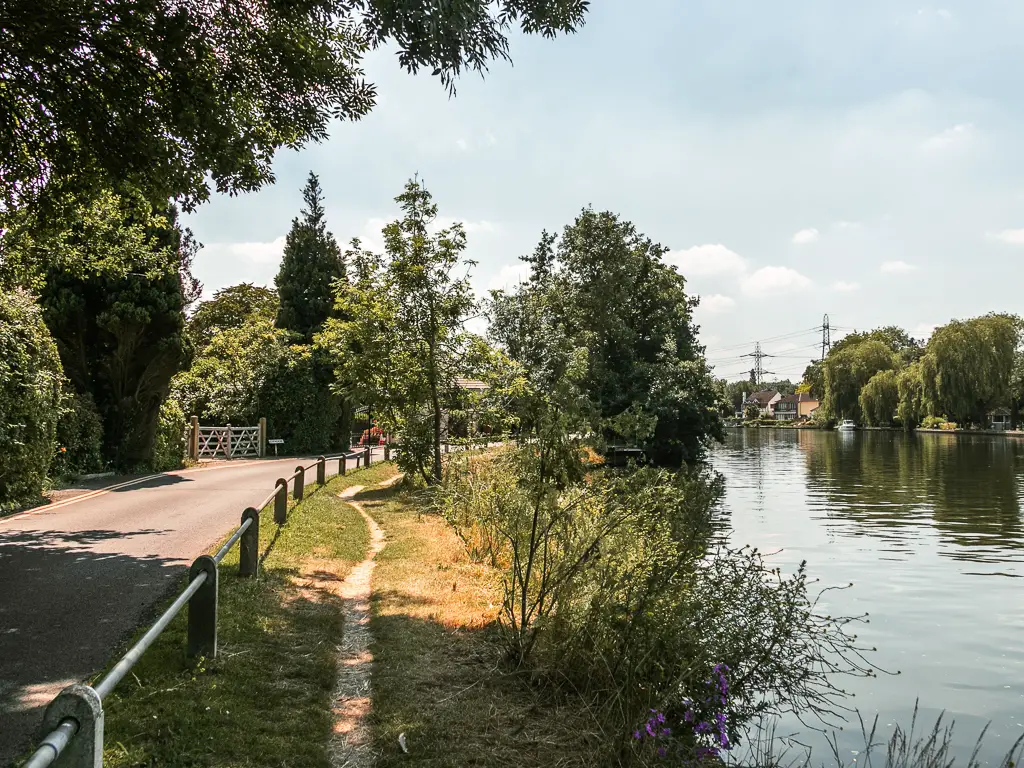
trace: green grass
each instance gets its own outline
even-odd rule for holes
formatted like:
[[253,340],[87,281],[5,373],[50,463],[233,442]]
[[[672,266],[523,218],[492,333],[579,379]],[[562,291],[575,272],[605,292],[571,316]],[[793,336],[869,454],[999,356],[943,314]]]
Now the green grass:
[[[514,766],[518,768],[610,765],[593,721],[579,701],[556,700],[542,688],[530,684],[529,677],[506,670],[496,622],[502,596],[500,576],[495,570],[469,560],[458,537],[440,517],[421,511],[415,499],[398,487],[356,496],[387,534],[387,546],[377,557],[373,595],[373,708],[371,717],[377,768],[400,766]],[[402,752],[398,739],[404,733],[409,753]]]
[[105,764],[114,768],[133,766],[182,766],[328,768],[327,746],[332,729],[331,696],[335,681],[336,647],[341,635],[341,604],[333,589],[365,554],[370,539],[363,519],[335,494],[352,485],[371,486],[396,473],[393,465],[380,465],[332,479],[325,488],[312,492],[290,511],[288,523],[278,530],[269,507],[261,516],[261,551],[269,549],[258,580],[237,577],[238,549],[236,545],[220,566],[218,656],[214,659],[190,659],[185,656],[186,620],[184,612],[177,617],[105,703]]

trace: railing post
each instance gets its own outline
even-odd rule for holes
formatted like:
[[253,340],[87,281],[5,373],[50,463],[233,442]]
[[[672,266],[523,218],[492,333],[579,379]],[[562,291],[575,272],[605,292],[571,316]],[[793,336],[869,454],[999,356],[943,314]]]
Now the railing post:
[[190,419],[189,447],[188,452],[189,457],[194,461],[198,461],[199,455],[199,426],[198,417],[194,415]]
[[204,555],[196,559],[190,568],[189,575],[190,582],[203,572],[207,574],[206,579],[189,601],[187,623],[187,656],[201,655],[212,658],[216,657],[217,649],[218,570],[216,561],[210,556]]
[[226,426],[227,444],[227,456],[229,459],[233,457],[232,444],[232,428],[230,423]]
[[296,468],[296,472],[292,497],[297,501],[301,501],[304,494],[304,480],[305,468],[301,465]]
[[317,483],[320,487],[326,483],[326,458],[322,455],[317,458]]
[[275,501],[274,522],[278,525],[285,524],[287,517],[287,499],[288,493],[287,480],[283,478],[279,478],[276,482],[277,490]]
[[343,453],[339,459],[339,465],[338,472],[339,476],[344,476],[346,473],[347,453]]
[[259,422],[258,449],[258,454],[261,458],[266,456],[267,425],[267,421],[266,417],[260,417]]
[[45,711],[43,722],[43,733],[48,733],[57,728],[63,720],[70,717],[79,722],[78,730],[59,757],[51,764],[57,768],[102,768],[103,762],[104,714],[100,698],[94,689],[85,685],[75,684],[65,688],[50,702]]
[[365,459],[364,466],[368,468],[371,464],[371,448],[368,444],[365,450]]
[[259,551],[259,518],[260,512],[253,507],[249,507],[243,512],[241,520],[243,525],[247,519],[252,521],[250,525],[242,535],[239,543],[240,549],[239,576],[258,577]]
[[390,444],[385,442],[384,449],[384,458],[385,462],[390,461]]

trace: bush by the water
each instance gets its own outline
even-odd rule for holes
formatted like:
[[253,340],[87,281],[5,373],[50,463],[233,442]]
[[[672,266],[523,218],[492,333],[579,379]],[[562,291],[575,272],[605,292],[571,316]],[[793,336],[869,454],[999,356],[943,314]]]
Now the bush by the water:
[[60,412],[63,373],[55,342],[44,324],[41,311],[30,295],[22,291],[0,292],[0,447],[0,511],[39,495],[54,455],[56,430]]
[[[818,615],[803,567],[786,577],[753,548],[731,548],[715,538],[717,508],[722,490],[722,479],[705,469],[591,469],[582,482],[573,481],[558,467],[557,451],[528,445],[491,454],[450,460],[437,503],[474,557],[498,567],[504,574],[502,624],[510,662],[557,689],[586,697],[623,762],[652,749],[701,756],[716,732],[719,746],[737,741],[744,726],[760,714],[793,711],[806,715],[827,714],[840,702],[830,674],[871,674],[847,628],[850,620]],[[722,676],[729,693],[708,693],[708,684]]]

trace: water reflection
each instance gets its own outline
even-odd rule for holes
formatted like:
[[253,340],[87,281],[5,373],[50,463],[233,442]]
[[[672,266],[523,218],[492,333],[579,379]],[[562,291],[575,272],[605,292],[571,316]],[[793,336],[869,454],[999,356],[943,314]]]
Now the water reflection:
[[982,563],[1021,562],[1024,539],[1019,492],[1022,446],[1016,439],[927,434],[918,436],[875,431],[861,434],[798,431],[796,440],[806,460],[808,492],[812,503],[838,531],[849,534],[874,533],[890,541],[903,541],[909,527],[929,525],[940,534],[940,554],[958,560]]
[[[838,594],[832,610],[852,615],[869,611],[873,621],[861,636],[879,649],[875,661],[882,667],[901,670],[902,675],[854,682],[855,704],[869,717],[879,712],[882,725],[907,721],[918,696],[926,718],[946,710],[958,719],[958,753],[965,754],[986,721],[994,723],[982,757],[993,760],[1024,728],[1024,581],[1024,522],[1021,511],[1024,443],[1013,438],[872,432],[850,434],[793,430],[738,430],[728,433],[726,444],[713,453],[713,463],[727,480],[724,513],[734,542],[781,550],[779,565],[790,568],[804,558],[823,584],[856,583],[854,589]],[[852,750],[858,745],[848,733],[839,740]]]

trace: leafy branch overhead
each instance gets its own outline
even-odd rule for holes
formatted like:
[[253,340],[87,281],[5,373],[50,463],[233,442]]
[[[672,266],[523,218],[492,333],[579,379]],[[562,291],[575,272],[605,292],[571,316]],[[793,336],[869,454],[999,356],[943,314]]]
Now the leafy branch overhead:
[[361,61],[370,50],[393,42],[397,47],[400,66],[412,73],[428,68],[454,94],[454,79],[465,71],[485,71],[491,59],[509,59],[509,32],[517,24],[523,32],[551,37],[580,28],[587,10],[586,0],[463,0],[454,3],[435,0],[297,0],[290,2],[205,3],[198,0],[9,0],[0,9],[0,150],[4,165],[0,180],[0,210],[36,200],[45,189],[49,198],[104,187],[136,186],[154,200],[177,196],[187,208],[208,198],[212,189],[233,194],[253,190],[273,180],[272,161],[276,149],[325,140],[331,119],[358,120],[370,112],[376,101],[376,87],[365,79]]

